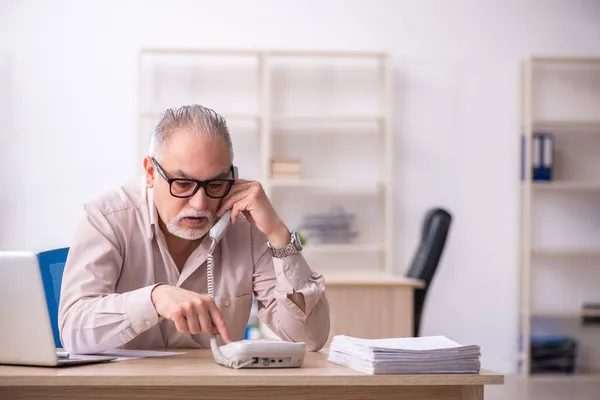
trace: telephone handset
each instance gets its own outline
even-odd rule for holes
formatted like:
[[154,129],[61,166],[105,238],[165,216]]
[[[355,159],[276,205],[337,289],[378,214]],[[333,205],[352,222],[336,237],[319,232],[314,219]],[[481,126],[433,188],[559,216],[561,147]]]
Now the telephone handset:
[[[271,368],[302,367],[306,350],[306,344],[302,342],[297,343],[278,340],[266,340],[262,339],[248,340],[243,340],[219,346],[215,334],[211,334],[210,343],[214,359],[217,363],[227,367],[236,369],[243,368]],[[222,239],[231,221],[231,210],[227,210],[210,230],[209,234],[211,245],[208,253],[207,286],[209,296],[214,300],[214,262],[213,253],[217,243]],[[234,176],[237,180],[237,168],[234,166]]]
[[[224,234],[231,221],[231,210],[227,210],[220,218],[210,230],[209,235],[212,242],[210,247],[209,254],[213,253],[215,245],[220,241]],[[239,175],[237,166],[233,166],[233,176],[234,180],[238,179]]]

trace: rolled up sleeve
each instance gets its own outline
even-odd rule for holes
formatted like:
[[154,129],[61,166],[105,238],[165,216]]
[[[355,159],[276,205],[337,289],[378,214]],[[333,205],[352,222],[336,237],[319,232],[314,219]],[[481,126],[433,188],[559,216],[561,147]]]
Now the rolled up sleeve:
[[[322,348],[327,341],[330,327],[329,307],[325,292],[325,284],[323,276],[312,270],[301,253],[297,253],[281,259],[273,257],[264,236],[257,231],[253,233],[254,281],[254,293],[258,302],[258,318],[265,324],[281,339],[296,342],[305,342],[309,351],[316,351]],[[288,297],[295,293],[301,293],[305,302],[304,312]]]

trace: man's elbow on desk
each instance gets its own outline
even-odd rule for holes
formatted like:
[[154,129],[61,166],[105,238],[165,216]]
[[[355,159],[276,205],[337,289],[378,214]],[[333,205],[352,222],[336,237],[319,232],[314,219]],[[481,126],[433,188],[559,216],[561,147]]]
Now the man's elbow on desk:
[[71,354],[95,354],[114,349],[131,340],[138,333],[130,331],[133,329],[128,321],[121,316],[110,321],[104,321],[106,325],[90,327],[87,327],[86,321],[82,321],[82,315],[72,314],[73,310],[64,317],[64,321],[60,321],[59,328],[60,338],[64,349]]
[[309,310],[308,315],[301,311],[278,313],[274,314],[275,328],[273,333],[284,340],[299,342],[305,342],[308,351],[318,351],[324,347],[328,340],[330,331],[330,323],[329,308],[327,299],[323,296],[313,308]]
[[[60,330],[60,338],[64,350],[70,354],[94,354],[109,350],[109,346],[105,343],[101,343],[101,338],[97,338],[92,332],[84,333],[79,329],[74,329],[69,326],[69,324],[65,324]],[[93,344],[90,339],[93,337],[95,340]]]
[[327,342],[329,334],[329,325],[327,325],[327,329],[323,328],[322,332],[319,332],[319,334],[313,338],[309,337],[306,343],[307,347],[307,351],[315,352],[320,350],[324,347]]
[[96,345],[92,345],[86,342],[83,337],[81,333],[79,333],[75,330],[67,329],[61,329],[60,333],[60,337],[63,349],[70,354],[92,354],[101,352],[103,350],[100,346]]
[[305,322],[306,326],[307,346],[307,351],[318,351],[324,347],[328,340],[330,329],[330,321],[329,306],[326,298],[324,295],[313,309]]
[[321,307],[317,307],[314,311],[316,315],[314,320],[319,321],[316,330],[316,334],[314,339],[307,343],[307,351],[319,351],[324,347],[328,340],[330,332],[330,320],[329,307],[326,298],[322,298]]
[[62,330],[60,335],[64,350],[71,354],[96,354],[115,349],[131,340],[127,335],[127,332],[113,333],[79,329]]

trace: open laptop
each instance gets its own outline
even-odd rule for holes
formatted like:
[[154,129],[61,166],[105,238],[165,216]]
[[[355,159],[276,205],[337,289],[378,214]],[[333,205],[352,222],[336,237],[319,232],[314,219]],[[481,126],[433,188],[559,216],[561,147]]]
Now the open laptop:
[[97,363],[111,361],[116,357],[94,356],[70,356],[66,358],[58,353],[55,344],[40,270],[36,254],[27,252],[0,252],[0,364],[24,365],[56,367]]

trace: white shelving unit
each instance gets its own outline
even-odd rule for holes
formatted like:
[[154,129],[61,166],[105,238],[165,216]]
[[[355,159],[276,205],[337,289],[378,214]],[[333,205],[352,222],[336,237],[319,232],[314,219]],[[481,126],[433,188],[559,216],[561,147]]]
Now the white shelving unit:
[[[584,312],[581,307],[583,302],[600,303],[600,209],[600,162],[600,59],[583,58],[534,57],[523,61],[521,86],[522,92],[520,135],[524,136],[523,176],[519,183],[520,203],[519,223],[521,232],[518,239],[520,283],[519,312],[520,317],[519,346],[519,362],[523,376],[537,377],[531,370],[531,339],[535,336],[567,336],[578,340],[580,358],[579,363],[580,369],[572,378],[600,379],[600,325],[581,325],[582,316],[600,316],[600,312]],[[532,169],[534,157],[533,136],[535,132],[550,133],[554,138],[553,179],[548,181],[533,180]]]
[[[277,210],[291,228],[297,229],[306,214],[326,212],[340,205],[355,215],[357,237],[354,242],[345,244],[320,244],[310,240],[305,247],[305,254],[314,268],[324,273],[350,270],[391,274],[395,244],[393,234],[393,189],[392,162],[393,151],[392,112],[392,83],[391,60],[387,54],[372,52],[324,51],[270,51],[207,49],[143,49],[139,56],[139,161],[146,153],[150,133],[165,108],[191,103],[198,103],[214,109],[226,118],[231,132],[241,177],[260,181]],[[275,158],[289,158],[302,160],[302,175],[300,179],[272,179],[271,160]]]

